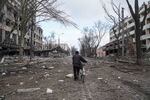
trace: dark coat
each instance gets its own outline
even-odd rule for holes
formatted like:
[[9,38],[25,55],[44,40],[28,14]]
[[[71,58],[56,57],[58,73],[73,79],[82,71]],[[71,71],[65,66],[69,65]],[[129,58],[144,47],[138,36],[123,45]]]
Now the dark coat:
[[82,56],[78,55],[74,55],[72,59],[73,61],[73,66],[76,67],[80,67],[81,69],[82,65],[82,61],[83,63],[87,63],[87,62]]

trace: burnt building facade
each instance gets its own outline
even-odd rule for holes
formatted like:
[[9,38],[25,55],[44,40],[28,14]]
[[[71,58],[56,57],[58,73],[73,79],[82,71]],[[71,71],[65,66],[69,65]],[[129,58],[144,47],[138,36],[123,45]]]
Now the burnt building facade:
[[[13,54],[17,54],[19,51],[20,42],[19,44],[20,31],[19,24],[21,19],[19,13],[18,8],[20,4],[19,0],[7,0],[9,1],[5,4],[0,12],[0,53],[3,54],[9,54],[9,53]],[[43,31],[39,26],[35,25],[34,27],[34,31],[33,29],[32,33],[30,28],[28,32],[27,32],[24,38],[24,47],[25,51],[27,51],[31,48],[31,44],[34,49],[41,50],[42,48]],[[36,18],[34,18],[34,21],[36,21]]]
[[[125,45],[126,39],[130,36],[132,40],[130,41],[134,42],[131,44],[134,46],[130,47],[135,49],[135,34],[136,36],[135,31],[135,25],[134,21],[132,17],[127,17],[125,18],[123,23],[121,22],[120,24],[124,27],[120,27],[120,31],[119,33],[119,28],[118,26],[114,26],[113,29],[110,30],[110,42],[104,46],[105,48],[106,54],[108,55],[112,54],[116,54],[118,51],[120,49],[120,51],[122,51],[122,47],[124,46],[124,53],[127,54],[128,54],[128,50],[126,49],[129,49],[125,47],[126,43]],[[146,51],[150,50],[150,0],[147,4],[148,12],[148,14],[146,18],[145,23],[143,27],[143,32],[141,34],[141,48],[143,53],[148,52]],[[140,21],[142,21],[144,17],[144,14],[145,10],[144,6],[141,6],[140,10],[139,14],[140,12]],[[117,46],[118,45],[117,41],[118,42],[115,35],[117,35],[119,39],[119,44],[120,48]],[[133,53],[135,54],[136,51],[134,49]],[[128,35],[125,33],[128,32]],[[124,40],[124,44],[123,43]]]

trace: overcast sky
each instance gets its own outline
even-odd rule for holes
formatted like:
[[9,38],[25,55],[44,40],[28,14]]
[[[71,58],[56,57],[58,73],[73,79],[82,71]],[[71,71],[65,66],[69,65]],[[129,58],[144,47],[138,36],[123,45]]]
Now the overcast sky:
[[[82,35],[81,31],[83,27],[90,26],[92,26],[94,22],[100,20],[104,22],[105,22],[105,14],[101,6],[101,2],[102,0],[58,0],[61,7],[58,9],[63,9],[67,14],[71,16],[71,18],[70,19],[76,23],[78,25],[79,29],[77,29],[73,27],[70,26],[66,27],[58,23],[52,21],[46,22],[41,23],[40,25],[42,28],[44,32],[43,34],[44,36],[48,36],[51,32],[56,32],[54,33],[60,34],[60,39],[62,43],[68,43],[70,47],[71,46],[76,46],[78,49],[79,47],[78,37],[79,39]],[[119,2],[123,3],[121,4],[125,9],[126,14],[129,14],[129,9],[128,11],[127,5],[125,1],[126,0],[113,0],[117,3]],[[109,34],[110,33],[106,34],[101,43],[101,45],[103,45],[109,42]],[[110,0],[104,0],[102,1],[106,4],[107,8],[111,12]],[[140,4],[142,4],[142,2],[146,2],[150,0],[139,0]],[[133,0],[128,0],[132,3],[135,1]],[[58,38],[58,34],[56,37]],[[63,33],[65,34],[62,34]]]

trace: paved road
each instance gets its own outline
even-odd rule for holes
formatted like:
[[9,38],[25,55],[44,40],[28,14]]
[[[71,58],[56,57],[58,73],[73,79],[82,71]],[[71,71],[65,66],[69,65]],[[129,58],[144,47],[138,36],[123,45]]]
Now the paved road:
[[[27,67],[26,71],[21,73],[17,73],[9,76],[1,76],[0,83],[0,95],[2,95],[6,94],[6,100],[150,100],[148,96],[148,92],[143,90],[143,87],[141,87],[137,84],[141,84],[145,81],[144,80],[143,78],[147,79],[145,86],[148,84],[147,81],[150,82],[148,76],[149,74],[144,75],[146,74],[136,73],[138,74],[130,73],[124,73],[119,71],[114,68],[110,67],[111,63],[101,62],[100,60],[88,59],[88,63],[85,67],[86,71],[86,79],[84,84],[80,81],[74,81],[73,78],[66,78],[65,76],[68,74],[72,73],[72,62],[70,57],[66,57],[68,58],[57,58],[41,63],[32,65],[32,66]],[[21,93],[16,92],[18,88],[19,89],[28,89],[30,88],[40,88],[39,90],[32,92],[25,92]],[[51,94],[46,93],[47,88],[53,89],[53,93]],[[63,82],[59,80],[64,80],[64,82]]]

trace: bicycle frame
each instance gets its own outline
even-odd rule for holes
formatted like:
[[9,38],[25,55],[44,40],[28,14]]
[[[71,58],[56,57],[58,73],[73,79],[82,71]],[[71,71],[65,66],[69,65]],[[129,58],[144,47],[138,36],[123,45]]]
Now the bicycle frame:
[[84,84],[85,80],[85,70],[84,66],[81,70],[80,68],[79,76]]

